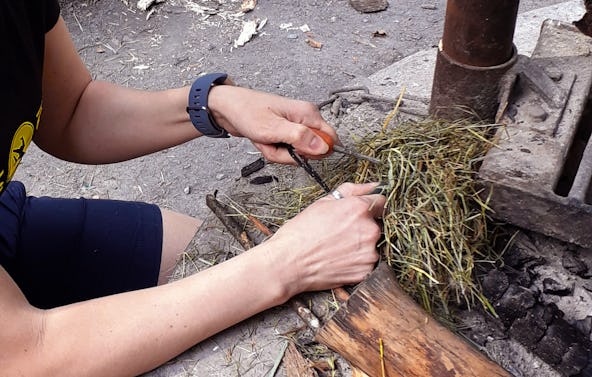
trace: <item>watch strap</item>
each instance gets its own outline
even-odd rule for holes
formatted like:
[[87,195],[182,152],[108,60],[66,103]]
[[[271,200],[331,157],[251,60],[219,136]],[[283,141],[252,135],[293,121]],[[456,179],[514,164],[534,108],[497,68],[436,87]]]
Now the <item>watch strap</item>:
[[208,106],[208,97],[210,89],[217,84],[221,84],[227,79],[227,74],[223,73],[210,73],[197,78],[192,85],[189,94],[187,110],[191,121],[195,128],[201,133],[206,136],[216,138],[225,138],[229,137],[228,132],[216,123],[210,113]]

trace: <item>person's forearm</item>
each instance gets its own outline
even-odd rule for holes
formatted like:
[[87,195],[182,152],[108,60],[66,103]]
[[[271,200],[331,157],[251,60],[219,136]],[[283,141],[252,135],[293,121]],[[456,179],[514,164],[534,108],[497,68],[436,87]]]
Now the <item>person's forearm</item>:
[[[51,310],[46,313],[41,354],[51,355],[51,359],[38,364],[40,374],[66,376],[68,371],[78,376],[133,376],[151,369],[161,364],[200,341],[240,321],[268,308],[285,302],[290,294],[283,288],[275,271],[272,243],[268,243],[198,274],[164,286],[107,297]],[[54,375],[44,368],[49,365],[56,368]]]
[[147,154],[182,143],[200,135],[192,125],[186,110],[188,87],[156,92],[149,92],[125,88],[101,81],[91,81],[83,93],[70,122],[62,130],[62,135],[52,137],[54,144],[59,142],[59,146],[49,146],[53,155],[68,160],[83,163],[108,163],[121,161]]

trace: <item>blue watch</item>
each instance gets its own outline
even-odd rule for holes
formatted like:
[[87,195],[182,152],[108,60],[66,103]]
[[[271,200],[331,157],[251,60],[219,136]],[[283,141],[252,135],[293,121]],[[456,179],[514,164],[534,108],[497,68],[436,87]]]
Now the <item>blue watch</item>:
[[212,117],[208,108],[208,95],[210,90],[214,85],[223,83],[227,79],[227,74],[223,73],[211,73],[200,77],[195,80],[190,89],[187,110],[191,121],[195,128],[201,133],[206,136],[216,138],[225,138],[229,137],[228,132],[217,124]]

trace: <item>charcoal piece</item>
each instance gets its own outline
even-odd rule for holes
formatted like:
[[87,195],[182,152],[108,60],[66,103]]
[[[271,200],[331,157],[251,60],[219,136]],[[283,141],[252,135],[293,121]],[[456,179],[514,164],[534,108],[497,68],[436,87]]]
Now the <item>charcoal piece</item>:
[[260,158],[255,161],[241,168],[241,176],[243,177],[247,177],[256,172],[260,170],[265,166],[265,162],[263,158]]
[[589,360],[589,362],[587,366],[581,371],[579,377],[592,377],[592,360]]
[[250,180],[249,183],[255,185],[261,185],[270,183],[274,181],[279,181],[277,177],[268,175],[264,175],[266,176],[262,176],[256,177]]
[[587,35],[592,37],[592,0],[583,0],[587,11],[581,19],[572,23],[583,33]]
[[527,288],[531,286],[533,278],[536,273],[532,271],[510,271],[512,272],[507,272],[508,277],[510,281],[519,285]]
[[562,266],[568,271],[581,277],[584,277],[588,271],[588,267],[575,253],[568,252],[563,256],[562,261]]
[[489,340],[494,339],[505,339],[507,337],[499,321],[491,316],[475,310],[463,311],[458,312],[458,320],[461,325],[460,330],[463,335],[479,345],[484,347]]
[[491,269],[484,278],[482,284],[484,292],[486,296],[489,300],[494,301],[500,298],[505,292],[509,286],[509,282],[508,277],[505,273],[501,271],[496,269]]
[[533,313],[536,317],[541,319],[546,325],[550,325],[554,321],[557,319],[560,319],[564,317],[564,313],[560,310],[555,303],[552,303],[544,305],[542,304],[537,304],[533,309]]
[[524,317],[516,319],[510,328],[509,334],[510,332],[511,337],[531,349],[533,349],[539,341],[544,336],[547,326],[542,318],[531,313],[529,313]]
[[519,233],[509,251],[504,254],[504,260],[506,264],[516,269],[520,269],[525,266],[529,265],[531,266],[544,264],[545,260],[540,255],[540,253],[530,238],[525,233]]
[[510,326],[515,319],[523,316],[526,311],[534,306],[536,302],[535,292],[515,284],[511,284],[501,298],[494,303],[494,307],[497,313],[506,326]]
[[545,278],[543,281],[543,292],[547,294],[555,295],[560,296],[565,296],[570,295],[573,291],[573,286],[568,286],[555,280],[551,278]]
[[577,330],[580,331],[585,338],[589,338],[592,332],[592,316],[587,316],[586,318],[578,320],[575,321],[574,325]]
[[570,347],[564,355],[558,369],[563,375],[570,376],[575,376],[579,375],[582,370],[587,366],[590,360],[589,354],[590,350],[585,349],[581,344],[575,344]]
[[578,337],[578,332],[563,319],[558,319],[549,326],[546,333],[539,342],[534,353],[544,361],[552,365],[559,365],[562,361],[564,355],[574,343],[581,341],[581,337]]

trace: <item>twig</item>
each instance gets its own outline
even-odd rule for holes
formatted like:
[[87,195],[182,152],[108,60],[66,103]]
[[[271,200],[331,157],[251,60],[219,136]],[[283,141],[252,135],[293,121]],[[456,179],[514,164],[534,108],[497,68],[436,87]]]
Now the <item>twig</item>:
[[231,234],[241,245],[246,250],[251,249],[254,245],[247,235],[247,233],[235,218],[231,216],[233,212],[229,207],[219,202],[211,193],[206,196],[206,204],[218,218],[228,230]]
[[250,215],[247,215],[248,220],[252,222],[254,226],[266,236],[271,236],[273,233],[269,228],[258,219],[252,215],[248,214]]
[[79,28],[81,32],[84,32],[83,28],[80,23],[77,17],[75,12],[73,12],[73,16],[78,25]]

